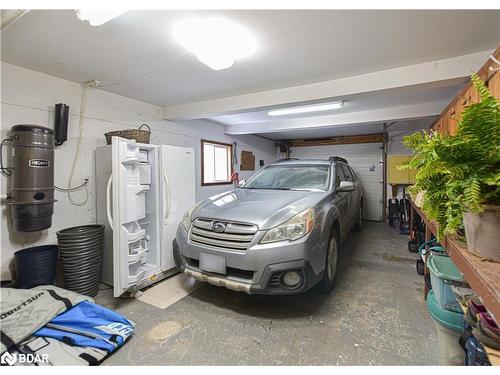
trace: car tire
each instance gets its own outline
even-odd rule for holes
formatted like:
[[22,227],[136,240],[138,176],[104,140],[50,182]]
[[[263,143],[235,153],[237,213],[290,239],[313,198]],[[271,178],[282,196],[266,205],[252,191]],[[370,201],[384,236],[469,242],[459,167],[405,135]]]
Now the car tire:
[[325,268],[323,278],[320,282],[319,286],[321,291],[326,292],[330,292],[334,289],[336,280],[338,261],[340,253],[340,243],[338,231],[334,228],[332,228],[331,233],[329,239],[325,262]]
[[360,204],[358,216],[358,219],[354,227],[353,228],[354,231],[360,231],[362,230],[363,222],[363,205],[361,200]]

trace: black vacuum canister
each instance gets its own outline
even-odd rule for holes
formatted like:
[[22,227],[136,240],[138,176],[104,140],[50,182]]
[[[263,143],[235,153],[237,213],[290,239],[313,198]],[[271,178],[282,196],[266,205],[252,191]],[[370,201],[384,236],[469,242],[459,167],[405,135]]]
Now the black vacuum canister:
[[54,134],[52,129],[36,125],[17,125],[12,127],[11,134],[13,151],[12,156],[12,170],[10,196],[9,203],[15,231],[29,232],[46,229],[51,227],[54,201]]

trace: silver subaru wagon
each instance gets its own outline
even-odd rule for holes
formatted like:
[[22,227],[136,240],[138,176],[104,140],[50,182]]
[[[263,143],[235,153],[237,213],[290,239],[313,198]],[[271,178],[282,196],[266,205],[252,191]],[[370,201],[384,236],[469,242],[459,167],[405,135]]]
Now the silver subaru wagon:
[[360,182],[344,158],[332,157],[328,160],[310,160],[288,159],[278,161],[261,169],[247,181],[242,181],[239,188],[212,197],[196,204],[185,215],[178,228],[174,242],[174,256],[177,268],[186,275],[211,284],[251,294],[291,294],[305,292],[318,283],[323,291],[331,291],[334,287],[338,261],[342,242],[352,229],[360,230],[362,226],[363,208],[363,192]]

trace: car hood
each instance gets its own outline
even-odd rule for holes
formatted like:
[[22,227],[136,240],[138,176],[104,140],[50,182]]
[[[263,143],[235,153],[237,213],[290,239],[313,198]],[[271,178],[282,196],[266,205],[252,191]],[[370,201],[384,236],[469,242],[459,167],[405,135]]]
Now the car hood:
[[256,224],[260,230],[272,228],[288,220],[300,212],[314,205],[329,193],[321,192],[282,190],[252,189],[236,189],[212,197],[200,203],[194,211],[192,215],[193,220],[198,217],[216,219],[223,221],[231,221],[251,223]]

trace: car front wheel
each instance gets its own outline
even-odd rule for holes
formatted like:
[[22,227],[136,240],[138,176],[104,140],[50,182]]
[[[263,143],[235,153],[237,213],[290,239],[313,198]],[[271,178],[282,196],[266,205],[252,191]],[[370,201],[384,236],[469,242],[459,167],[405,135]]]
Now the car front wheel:
[[320,283],[320,289],[325,292],[329,292],[334,289],[339,255],[340,246],[339,245],[339,237],[336,229],[332,229],[330,236],[329,241],[326,257],[325,269],[322,281]]

